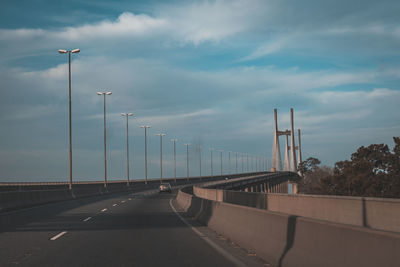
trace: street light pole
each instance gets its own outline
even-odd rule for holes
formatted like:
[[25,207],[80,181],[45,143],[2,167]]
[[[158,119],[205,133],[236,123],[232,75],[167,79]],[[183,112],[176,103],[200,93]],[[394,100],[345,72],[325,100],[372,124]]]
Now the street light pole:
[[111,91],[107,91],[105,92],[97,92],[97,95],[103,95],[104,97],[104,104],[103,108],[104,112],[104,177],[105,181],[104,183],[104,187],[107,188],[107,164],[106,147],[106,95],[111,95],[112,93]]
[[71,53],[79,53],[81,49],[66,50],[60,49],[57,51],[61,54],[65,54],[68,53],[68,61],[69,81],[69,188],[71,191],[72,187],[72,129],[71,125],[72,127],[71,119],[72,121],[71,112]]
[[159,133],[161,134],[156,134],[156,136],[160,136],[160,183],[162,183],[162,137],[166,135],[167,134]]
[[236,175],[238,172],[238,152],[235,152],[236,159],[235,157],[236,160],[235,161],[235,165]]
[[247,164],[246,162],[247,168],[247,172],[249,172],[249,156],[246,152],[247,160]]
[[220,153],[220,175],[222,176],[223,171],[222,170],[222,165],[223,167],[222,160],[222,156],[223,150],[218,150]]
[[244,153],[241,153],[242,165],[242,173],[244,173]]
[[176,184],[176,142],[179,140],[175,138],[176,139],[171,139],[172,143],[173,141],[174,149],[174,180]]
[[203,146],[199,145],[199,167],[200,179],[201,181],[202,173],[201,174],[202,167],[201,161],[202,155],[202,147]]
[[258,169],[258,156],[254,156],[255,158],[255,170],[257,173]]
[[144,128],[145,132],[145,184],[147,185],[148,180],[147,163],[147,129],[151,127],[147,125],[143,125],[143,126],[140,127],[143,128]]
[[211,160],[210,158],[211,172],[211,176],[213,176],[213,152],[214,148],[210,148]]
[[128,120],[129,116],[133,116],[135,114],[131,113],[121,113],[121,116],[125,116],[126,118],[126,150],[127,156],[126,154],[127,160],[127,186],[129,186],[129,181],[130,183],[129,176],[130,175],[129,168],[129,131]]
[[187,180],[189,180],[189,148],[190,144],[183,144],[186,146],[187,156]]
[[228,151],[228,160],[229,164],[227,165],[229,165],[229,169],[228,174],[231,174],[231,151]]

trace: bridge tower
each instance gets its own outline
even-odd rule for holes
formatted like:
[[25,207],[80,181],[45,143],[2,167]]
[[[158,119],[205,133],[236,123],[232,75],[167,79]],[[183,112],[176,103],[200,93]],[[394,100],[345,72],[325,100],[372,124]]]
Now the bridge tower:
[[[280,131],[278,130],[277,113],[277,109],[274,109],[274,131],[273,150],[273,154],[271,170],[273,172],[282,170],[282,162],[281,158],[280,149],[279,136],[284,135],[286,139],[285,148],[285,153],[284,170],[287,171],[297,172],[297,165],[302,161],[301,152],[301,144],[300,129],[298,129],[298,146],[296,146],[295,141],[294,120],[293,107],[290,110],[290,118],[291,130]],[[298,151],[297,158],[298,161],[296,161],[296,150]],[[290,146],[289,143],[289,135],[290,137]]]
[[297,172],[297,167],[295,146],[294,127],[294,119],[293,108],[290,109],[290,114],[291,132],[290,130],[291,138],[291,147],[292,149],[290,150],[291,154],[291,157],[290,170],[294,172]]
[[275,107],[274,112],[274,131],[273,150],[273,154],[271,171],[273,172],[282,170],[282,166],[280,149],[279,140],[279,135],[277,117],[277,110]]

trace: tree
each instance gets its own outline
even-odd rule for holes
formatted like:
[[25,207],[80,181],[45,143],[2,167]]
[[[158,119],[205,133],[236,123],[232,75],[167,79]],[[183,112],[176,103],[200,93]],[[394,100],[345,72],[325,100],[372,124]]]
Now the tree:
[[298,165],[298,170],[302,176],[312,171],[321,163],[319,159],[311,157],[309,157],[309,158],[302,162]]
[[383,144],[373,144],[367,147],[362,146],[351,156],[351,160],[340,161],[335,164],[333,171],[333,175],[326,177],[321,180],[321,189],[323,193],[338,195],[363,196],[378,197],[400,197],[400,137],[394,137],[395,146],[392,153],[387,145]]
[[309,194],[322,194],[321,185],[321,180],[332,174],[332,169],[327,166],[317,166],[321,163],[319,159],[311,157],[306,160],[300,163],[298,169],[302,177],[298,184],[299,184],[299,192]]

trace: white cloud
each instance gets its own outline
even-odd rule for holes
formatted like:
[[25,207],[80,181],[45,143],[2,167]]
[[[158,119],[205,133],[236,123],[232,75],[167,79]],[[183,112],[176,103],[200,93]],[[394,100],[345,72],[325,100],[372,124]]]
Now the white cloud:
[[275,40],[273,40],[260,46],[254,51],[249,55],[240,60],[241,61],[246,61],[251,60],[265,56],[276,53],[276,52],[280,51],[286,47],[290,42],[290,38],[286,37],[282,38],[278,38]]
[[260,1],[253,1],[250,3],[247,1],[228,1],[218,0],[216,1],[204,1],[197,3],[192,3],[178,7],[167,7],[164,11],[160,11],[163,17],[164,15],[170,23],[170,28],[171,32],[176,34],[183,42],[198,44],[207,41],[217,41],[245,31],[250,27],[253,21],[251,18],[257,17],[261,15],[261,11],[259,8]]
[[145,34],[150,35],[155,31],[163,27],[166,23],[164,20],[155,18],[142,14],[136,15],[132,13],[126,12],[120,15],[115,21],[105,21],[95,24],[88,24],[76,27],[69,27],[53,34],[56,38],[65,39],[70,41],[79,40],[83,40],[101,38],[126,37]]

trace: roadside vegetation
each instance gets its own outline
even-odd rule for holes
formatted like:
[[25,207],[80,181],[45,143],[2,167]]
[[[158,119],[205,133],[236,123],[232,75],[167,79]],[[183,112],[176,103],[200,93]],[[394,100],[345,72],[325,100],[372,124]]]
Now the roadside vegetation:
[[321,166],[320,160],[311,157],[304,161],[299,166],[299,171],[303,177],[299,183],[299,192],[306,194],[317,194],[340,195],[352,196],[375,197],[400,198],[400,137],[394,137],[394,147],[391,151],[387,144],[372,144],[367,147],[361,146],[356,152],[352,154],[350,160],[336,162],[333,168],[326,166]]

